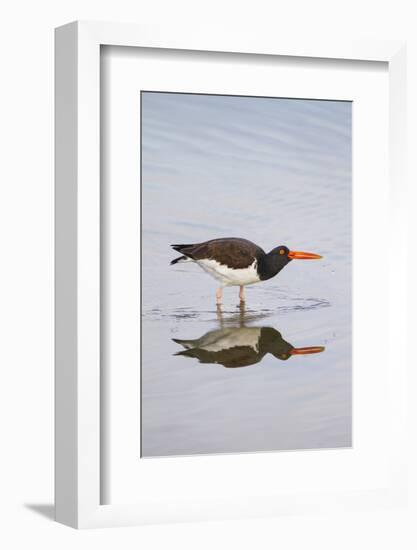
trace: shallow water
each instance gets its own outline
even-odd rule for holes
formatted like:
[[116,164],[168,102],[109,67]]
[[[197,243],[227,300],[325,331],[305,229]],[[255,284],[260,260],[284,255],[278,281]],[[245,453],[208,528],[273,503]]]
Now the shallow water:
[[[351,103],[145,93],[142,97],[142,456],[151,456],[345,447],[351,443]],[[230,235],[251,239],[267,251],[279,244],[324,255],[321,261],[293,261],[272,280],[246,287],[246,307],[238,304],[238,287],[226,287],[222,311],[215,307],[216,282],[194,264],[168,265],[178,254],[168,246],[176,242],[197,242]],[[291,349],[324,346],[324,351],[290,355]]]

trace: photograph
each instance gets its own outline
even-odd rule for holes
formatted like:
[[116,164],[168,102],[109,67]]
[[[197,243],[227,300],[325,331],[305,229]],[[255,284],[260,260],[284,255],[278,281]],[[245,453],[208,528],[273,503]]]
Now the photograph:
[[413,247],[417,228],[417,166],[413,155],[417,145],[417,48],[415,2],[350,2],[343,8],[334,2],[213,1],[205,5],[191,0],[139,2],[20,0],[2,3],[2,129],[5,137],[1,165],[2,280],[1,313],[2,415],[1,550],[92,550],[222,550],[231,546],[240,550],[317,550],[417,550],[417,472],[417,382],[413,338],[417,320],[417,263]]
[[140,141],[141,251],[141,351],[140,454],[142,458],[214,454],[351,448],[352,437],[352,102],[322,98],[295,98],[205,94],[150,90],[140,92]]

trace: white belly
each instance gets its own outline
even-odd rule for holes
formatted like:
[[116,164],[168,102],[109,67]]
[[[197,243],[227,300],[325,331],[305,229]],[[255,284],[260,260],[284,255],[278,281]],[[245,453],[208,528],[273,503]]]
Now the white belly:
[[212,276],[217,280],[220,281],[223,286],[243,286],[256,283],[260,281],[256,268],[257,263],[256,259],[249,267],[240,269],[232,269],[225,265],[221,264],[215,260],[209,259],[195,261],[201,268]]
[[233,328],[216,331],[210,335],[206,342],[199,342],[197,348],[212,352],[217,352],[231,349],[237,347],[251,347],[257,354],[259,350],[259,341],[261,333],[261,329],[257,327],[245,327],[241,328]]

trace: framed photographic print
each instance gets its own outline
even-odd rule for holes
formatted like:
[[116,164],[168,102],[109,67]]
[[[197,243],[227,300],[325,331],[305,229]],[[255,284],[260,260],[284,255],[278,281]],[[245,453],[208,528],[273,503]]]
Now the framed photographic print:
[[401,468],[404,459],[405,297],[395,290],[405,282],[405,250],[400,246],[405,200],[403,175],[405,55],[402,43],[380,41],[331,44],[286,44],[267,36],[253,38],[201,29],[184,33],[131,25],[76,22],[56,30],[56,519],[75,528],[220,518],[251,517],[321,509],[396,505],[404,500],[406,480]]
[[[351,125],[352,103],[348,101],[319,100],[141,91],[142,202],[142,396],[142,457],[351,447],[351,411]],[[297,234],[303,249],[320,248],[320,254],[288,249],[293,233]],[[171,241],[189,243],[171,245],[178,252],[167,269],[167,243]],[[293,260],[323,260],[312,265],[287,268]],[[202,269],[216,281],[210,297],[203,289],[214,285],[200,276]],[[248,238],[258,242],[273,242],[268,253]],[[304,342],[297,344],[286,341],[304,334]],[[224,368],[195,367],[195,362]],[[329,340],[332,352],[322,355]],[[317,330],[325,321],[326,331]]]

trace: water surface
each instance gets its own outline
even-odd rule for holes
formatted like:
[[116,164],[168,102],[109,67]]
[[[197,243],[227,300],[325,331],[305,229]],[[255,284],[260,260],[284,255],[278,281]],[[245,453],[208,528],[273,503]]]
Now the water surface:
[[[252,98],[142,92],[142,456],[155,456],[347,447],[351,443],[351,103],[343,102]],[[168,265],[177,254],[169,248],[170,243],[189,243],[234,235],[252,240],[268,251],[279,244],[324,255],[321,261],[292,261],[276,278],[246,288],[247,303],[244,309],[238,303],[238,287],[226,287],[222,311],[215,307],[216,282],[194,264]],[[326,350],[308,354],[288,354],[291,349],[322,346]]]

